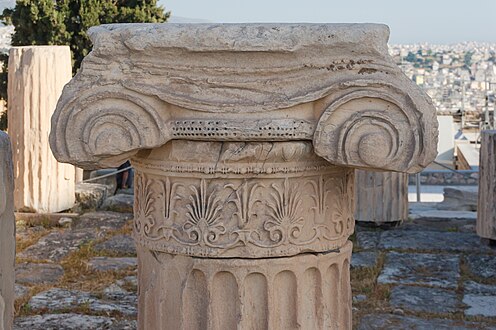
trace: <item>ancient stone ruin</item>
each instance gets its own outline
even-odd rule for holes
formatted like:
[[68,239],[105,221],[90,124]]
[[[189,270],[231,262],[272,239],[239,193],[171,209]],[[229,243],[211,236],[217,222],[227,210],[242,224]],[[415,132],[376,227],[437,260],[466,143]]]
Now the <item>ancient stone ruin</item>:
[[356,202],[355,217],[356,221],[371,223],[379,225],[384,224],[397,224],[408,219],[408,174],[395,172],[377,172],[358,170],[355,172],[356,198]]
[[15,227],[13,194],[14,184],[12,169],[12,157],[10,140],[4,132],[0,131],[0,249],[1,253],[0,264],[0,330],[7,330],[11,329],[14,316],[14,274],[15,252]]
[[482,238],[488,240],[494,244],[496,244],[496,162],[496,131],[492,130],[487,130],[481,132],[481,144],[480,157],[479,180],[478,209],[476,230],[478,235]]
[[8,89],[8,130],[12,140],[15,185],[14,198],[16,211],[34,211],[42,213],[57,212],[71,208],[74,204],[76,173],[74,166],[58,163],[50,151],[49,143],[50,121],[63,87],[72,78],[71,54],[68,46],[30,46],[28,47],[11,47],[9,58]]
[[130,157],[135,168],[135,237],[138,244],[139,274],[139,308],[138,323],[140,329],[234,329],[351,328],[351,294],[349,268],[352,244],[348,240],[354,229],[354,168],[375,169],[413,173],[425,167],[436,155],[437,133],[435,110],[427,96],[401,72],[389,56],[387,48],[388,26],[369,24],[213,24],[189,25],[163,24],[118,24],[98,26],[89,30],[95,48],[85,59],[78,75],[65,87],[52,120],[51,147],[58,160],[86,168],[117,166]]

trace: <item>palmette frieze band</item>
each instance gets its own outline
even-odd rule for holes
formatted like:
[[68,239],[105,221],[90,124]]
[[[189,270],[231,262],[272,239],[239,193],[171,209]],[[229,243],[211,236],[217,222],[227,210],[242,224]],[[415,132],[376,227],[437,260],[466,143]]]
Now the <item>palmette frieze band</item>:
[[273,256],[295,255],[304,252],[313,251],[320,252],[338,249],[342,247],[353,230],[353,201],[348,198],[352,195],[353,170],[328,166],[325,170],[287,174],[283,176],[276,174],[261,174],[250,177],[238,175],[221,176],[217,174],[189,176],[182,173],[170,173],[163,175],[144,173],[138,168],[135,179],[136,190],[135,197],[135,236],[139,243],[155,251],[197,256],[220,257],[248,257],[255,258]]

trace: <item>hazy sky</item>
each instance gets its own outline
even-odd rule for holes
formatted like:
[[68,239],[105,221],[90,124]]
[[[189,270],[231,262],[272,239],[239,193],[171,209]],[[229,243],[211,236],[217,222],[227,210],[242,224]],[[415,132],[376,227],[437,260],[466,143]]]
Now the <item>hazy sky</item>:
[[391,43],[400,43],[427,42],[434,43],[450,43],[466,41],[483,41],[496,42],[496,0],[412,0],[406,1],[398,0],[243,0],[160,0],[161,4],[175,16],[208,20],[214,22],[368,22],[387,23],[391,29]]

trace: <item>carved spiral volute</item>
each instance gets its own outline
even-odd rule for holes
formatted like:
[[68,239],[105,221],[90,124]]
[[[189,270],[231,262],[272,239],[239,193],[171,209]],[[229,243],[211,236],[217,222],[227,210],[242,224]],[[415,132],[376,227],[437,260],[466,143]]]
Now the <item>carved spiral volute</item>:
[[425,125],[421,113],[408,95],[400,92],[391,86],[370,87],[352,86],[332,99],[318,122],[314,138],[314,145],[316,153],[333,164],[361,168],[387,170],[405,172],[417,172],[426,156],[423,147],[426,138],[424,130]]
[[69,100],[60,99],[56,112],[52,119],[52,130],[50,140],[52,149],[58,161],[76,163],[82,167],[94,167],[96,163],[101,166],[116,166],[142,148],[152,148],[164,143],[163,134],[167,133],[163,128],[163,122],[155,110],[156,106],[153,99],[149,99],[142,95],[116,87],[99,88],[97,92],[86,91]]

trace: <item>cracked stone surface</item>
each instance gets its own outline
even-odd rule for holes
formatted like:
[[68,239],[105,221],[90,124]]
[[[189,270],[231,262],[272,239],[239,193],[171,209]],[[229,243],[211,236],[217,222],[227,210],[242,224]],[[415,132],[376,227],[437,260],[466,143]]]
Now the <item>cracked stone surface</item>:
[[384,284],[417,284],[433,286],[443,288],[456,288],[458,280],[460,276],[459,269],[460,260],[459,256],[453,255],[424,254],[420,253],[407,253],[389,252],[386,256],[386,261],[383,269],[378,278],[378,282]]
[[99,211],[97,212],[91,212],[83,214],[74,224],[74,229],[78,229],[93,228],[105,231],[112,230],[116,230],[120,229],[130,222],[133,218],[132,214],[107,211]]
[[394,307],[416,312],[439,313],[454,313],[460,307],[455,291],[447,290],[443,289],[413,286],[400,285],[392,288],[390,299],[390,304]]
[[75,330],[80,330],[107,329],[113,325],[117,321],[113,318],[102,316],[94,316],[71,313],[65,314],[48,314],[22,317],[15,319],[14,329],[25,330],[56,330],[60,329]]

